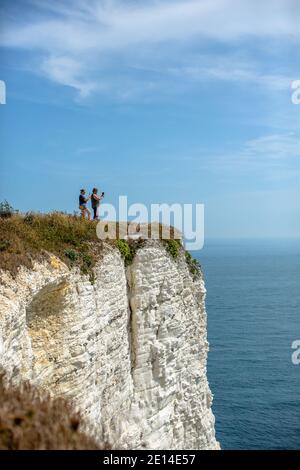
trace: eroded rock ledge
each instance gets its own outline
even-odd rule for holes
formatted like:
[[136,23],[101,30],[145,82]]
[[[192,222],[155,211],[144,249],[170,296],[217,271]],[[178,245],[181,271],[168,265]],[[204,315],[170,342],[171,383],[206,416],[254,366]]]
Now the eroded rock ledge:
[[21,268],[15,280],[8,272],[1,272],[0,301],[0,365],[16,383],[23,379],[48,390],[55,396],[63,395],[69,397],[86,418],[88,429],[102,440],[109,441],[114,448],[183,449],[215,449],[220,448],[215,438],[214,419],[211,408],[212,398],[206,375],[206,363],[208,347],[206,331],[205,286],[201,276],[195,280],[191,275],[183,255],[174,261],[161,242],[148,240],[137,252],[132,264],[126,268],[118,250],[107,244],[101,259],[95,267],[95,282],[91,283],[88,276],[75,269],[71,270],[54,255],[47,261],[35,263],[33,269]]

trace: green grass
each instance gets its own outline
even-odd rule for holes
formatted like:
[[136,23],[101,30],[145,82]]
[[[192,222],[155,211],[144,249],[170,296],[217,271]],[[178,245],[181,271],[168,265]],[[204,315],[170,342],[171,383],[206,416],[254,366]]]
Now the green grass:
[[129,266],[133,261],[136,251],[140,244],[137,240],[137,242],[131,241],[129,242],[125,240],[121,239],[119,240],[115,240],[115,245],[118,249],[119,250],[121,255],[124,260],[125,266]]
[[134,256],[134,254],[131,249],[129,244],[127,241],[120,239],[122,240],[117,240],[115,241],[115,245],[118,249],[123,259],[124,259],[125,265],[129,265],[133,260]]
[[186,262],[188,266],[190,272],[194,279],[198,278],[201,274],[201,266],[199,262],[191,256],[191,254],[187,251],[185,251],[185,256]]
[[175,261],[178,258],[182,252],[184,252],[186,262],[189,269],[190,274],[192,275],[193,279],[195,279],[199,277],[201,273],[201,268],[200,264],[197,260],[193,258],[189,252],[185,250],[184,249],[180,241],[181,240],[172,239],[170,240],[163,240],[166,250],[171,256]]
[[168,240],[163,240],[163,245],[164,243],[167,252],[171,255],[173,259],[177,259],[179,256],[182,249],[182,246],[180,240],[172,239]]

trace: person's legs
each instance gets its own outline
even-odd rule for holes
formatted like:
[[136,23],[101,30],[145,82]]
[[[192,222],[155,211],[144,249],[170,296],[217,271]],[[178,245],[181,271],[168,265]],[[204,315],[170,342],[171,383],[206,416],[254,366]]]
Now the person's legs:
[[85,208],[81,207],[80,206],[81,218],[85,218]]
[[90,219],[91,214],[89,210],[89,209],[84,206],[81,206],[80,209],[81,213],[81,217],[84,218],[86,218],[86,214],[89,221]]
[[97,220],[98,216],[97,218],[97,207],[93,207],[93,219],[96,220]]
[[85,211],[87,215],[89,221],[91,218],[91,213],[89,209],[87,208],[86,207]]

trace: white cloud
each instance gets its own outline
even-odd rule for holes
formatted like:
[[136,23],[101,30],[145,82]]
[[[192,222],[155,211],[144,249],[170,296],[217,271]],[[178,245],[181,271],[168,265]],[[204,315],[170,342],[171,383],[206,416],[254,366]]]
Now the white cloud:
[[241,153],[249,158],[257,158],[264,157],[270,160],[277,161],[292,159],[296,157],[300,159],[300,140],[299,136],[293,133],[288,133],[286,134],[279,134],[263,136],[259,138],[248,141],[245,145],[245,150]]
[[260,72],[258,64],[250,63],[244,66],[234,57],[227,59],[226,63],[221,59],[215,57],[215,65],[192,66],[175,68],[169,70],[170,73],[176,76],[185,78],[195,82],[207,80],[220,80],[230,82],[234,82],[242,84],[248,83],[252,83],[274,90],[288,90],[291,85],[291,78],[282,74],[282,75],[271,74]]
[[298,185],[300,174],[299,168],[300,150],[300,138],[296,133],[290,132],[291,133],[266,135],[258,138],[247,141],[239,150],[226,154],[216,155],[210,157],[207,168],[215,172],[227,173],[237,175],[243,175],[248,177],[255,173],[262,180],[282,181],[283,180],[292,180],[296,181]]
[[60,51],[86,51],[95,48],[102,50],[127,47],[131,44],[139,45],[143,42],[160,42],[172,40],[186,40],[197,35],[224,41],[239,38],[246,35],[255,36],[285,35],[300,37],[299,24],[300,7],[297,0],[245,0],[241,3],[234,0],[211,0],[147,1],[142,4],[108,1],[79,0],[71,2],[67,8],[57,3],[48,5],[50,9],[56,13],[56,19],[33,19],[31,23],[4,31],[3,44],[21,47],[37,47],[47,49],[53,45]]
[[93,154],[101,152],[99,151],[101,150],[97,147],[91,146],[87,147],[82,147],[76,150],[78,155]]
[[[51,2],[46,0],[42,2],[35,1],[36,12],[26,16],[26,21],[22,20],[8,24],[3,22],[0,42],[2,46],[26,49],[41,55],[40,71],[55,82],[75,88],[82,97],[88,96],[92,91],[115,88],[110,83],[113,72],[119,68],[128,68],[135,64],[134,57],[137,56],[139,64],[146,66],[149,60],[155,64],[155,55],[164,57],[165,63],[171,55],[176,68],[188,78],[205,77],[222,80],[259,82],[265,86],[279,88],[285,87],[288,79],[280,74],[264,74],[260,70],[240,67],[236,64],[228,66],[209,67],[206,63],[202,68],[194,65],[182,66],[180,55],[193,47],[202,47],[204,42],[215,41],[231,44],[237,41],[252,38],[268,38],[279,37],[299,39],[300,6],[298,0],[244,0],[240,2],[233,0],[179,0],[132,2],[101,0],[72,0],[66,5],[62,2]],[[119,91],[119,96],[134,95],[130,87]],[[171,65],[166,63],[165,70],[158,61],[157,67],[167,75]],[[140,84],[139,89],[149,89],[149,83]],[[106,79],[101,76],[111,71]]]
[[44,72],[47,77],[56,82],[62,85],[66,85],[75,88],[79,93],[80,97],[84,98],[88,96],[91,92],[97,90],[97,84],[85,80],[84,69],[82,63],[70,57],[65,56],[55,57],[51,56],[41,62],[41,71]]

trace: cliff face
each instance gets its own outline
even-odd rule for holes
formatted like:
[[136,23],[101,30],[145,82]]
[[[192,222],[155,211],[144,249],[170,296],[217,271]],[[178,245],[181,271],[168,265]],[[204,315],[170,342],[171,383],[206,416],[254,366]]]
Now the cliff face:
[[16,383],[22,379],[28,379],[34,384],[47,389],[55,396],[63,395],[71,398],[86,418],[88,428],[102,439],[109,441],[114,448],[189,449],[215,449],[219,447],[215,439],[214,418],[211,408],[212,399],[206,375],[206,362],[208,346],[206,335],[205,288],[202,277],[193,280],[183,256],[175,260],[169,256],[160,241],[148,241],[136,254],[133,263],[126,269],[118,250],[107,246],[95,269],[95,284],[77,270],[71,270],[56,257],[51,257],[49,262],[36,263],[33,270],[21,268],[15,280],[6,272],[1,272],[0,301],[0,365]]

